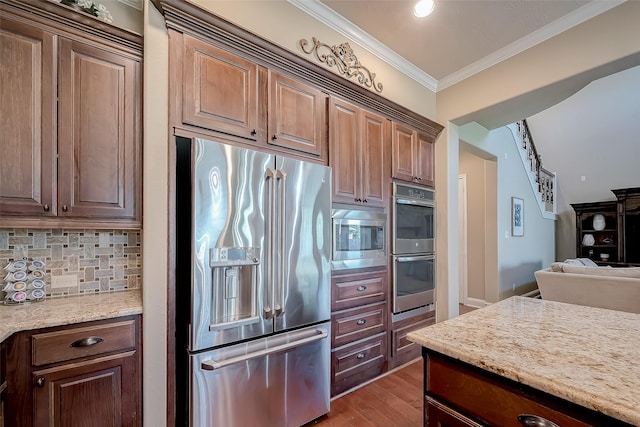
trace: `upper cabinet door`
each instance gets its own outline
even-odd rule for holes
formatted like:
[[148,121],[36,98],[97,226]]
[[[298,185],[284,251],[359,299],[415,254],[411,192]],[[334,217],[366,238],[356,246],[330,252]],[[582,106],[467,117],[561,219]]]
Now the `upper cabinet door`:
[[[385,192],[389,178],[388,165],[385,161],[385,153],[389,153],[387,147],[389,143],[388,126],[388,121],[383,117],[366,110],[361,110],[361,151],[360,155],[362,159],[361,169],[362,189],[362,200],[366,205],[371,206],[385,207],[386,198]],[[385,164],[387,164],[387,169],[385,169]]]
[[318,89],[269,70],[269,90],[268,111],[269,117],[268,138],[267,143],[274,145],[299,151],[326,159],[326,122],[327,96]]
[[412,129],[394,122],[392,125],[392,176],[394,178],[410,182],[416,182],[416,166],[417,160],[415,156],[416,133]]
[[252,140],[258,140],[263,132],[264,126],[259,123],[258,89],[259,79],[258,65],[252,62],[184,34],[183,123],[214,130]]
[[361,198],[360,165],[360,156],[364,154],[359,152],[359,108],[345,101],[332,97],[330,97],[330,137],[329,164],[332,168],[333,192],[333,202],[354,204]]
[[136,215],[135,201],[139,199],[140,161],[139,142],[140,112],[138,107],[140,94],[140,62],[118,53],[97,48],[82,43],[61,38],[59,45],[59,106],[58,121],[59,155],[59,216],[133,219]]
[[418,169],[416,174],[419,184],[425,185],[433,187],[435,182],[434,171],[434,142],[419,133],[417,135],[417,143],[416,147],[417,149]]
[[0,87],[0,138],[2,149],[0,157],[0,214],[25,214],[35,216],[56,216],[56,171],[55,162],[56,128],[56,105],[55,92],[56,88],[55,35],[24,23],[17,23],[2,15],[0,19],[0,73],[2,80]]

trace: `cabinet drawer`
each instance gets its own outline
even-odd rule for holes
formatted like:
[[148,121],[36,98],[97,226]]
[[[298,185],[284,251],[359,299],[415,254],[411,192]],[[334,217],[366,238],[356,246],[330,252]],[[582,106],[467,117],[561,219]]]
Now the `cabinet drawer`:
[[520,425],[517,419],[519,415],[528,414],[544,418],[562,427],[585,427],[593,424],[582,422],[582,416],[576,419],[579,409],[568,402],[564,402],[528,392],[526,387],[516,385],[496,377],[477,372],[470,367],[442,358],[429,355],[427,361],[426,388],[427,394],[444,403],[453,406],[463,414],[484,424],[500,426]]
[[332,309],[334,311],[386,300],[386,296],[387,270],[373,272],[337,275],[332,277]]
[[98,354],[135,348],[136,344],[136,324],[135,320],[124,321],[85,327],[76,327],[53,332],[36,334],[32,335],[32,364],[37,366],[90,356]]
[[336,347],[347,343],[361,339],[386,330],[386,303],[380,303],[359,308],[347,310],[337,313],[332,316],[332,347]]
[[386,359],[386,352],[387,344],[386,333],[381,333],[370,338],[340,347],[332,350],[332,362],[333,382],[336,383],[343,381],[359,373],[372,369],[370,377],[372,378],[378,375],[382,372],[382,367]]
[[393,359],[393,366],[398,366],[421,356],[421,347],[420,345],[410,341],[407,338],[408,333],[435,323],[435,317],[431,317],[431,318],[398,328],[392,331],[391,338],[391,347],[392,345],[391,355]]

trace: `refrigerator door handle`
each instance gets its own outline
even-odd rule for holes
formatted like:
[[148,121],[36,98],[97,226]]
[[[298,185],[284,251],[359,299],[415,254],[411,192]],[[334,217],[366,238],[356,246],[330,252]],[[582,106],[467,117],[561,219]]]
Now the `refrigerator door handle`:
[[267,198],[268,204],[266,211],[268,212],[268,219],[266,220],[265,245],[265,250],[269,253],[265,254],[266,264],[266,274],[264,287],[265,297],[263,307],[263,315],[265,319],[270,319],[274,317],[274,313],[273,309],[274,305],[273,284],[274,277],[273,258],[275,251],[273,250],[275,240],[274,236],[275,210],[275,184],[276,170],[268,168],[265,175],[266,187],[268,194]]
[[281,352],[297,347],[313,342],[328,338],[328,332],[324,329],[316,329],[315,334],[309,337],[304,338],[291,342],[279,345],[274,347],[261,350],[251,353],[234,357],[220,361],[212,360],[203,360],[200,367],[204,370],[217,370],[235,364]]
[[275,309],[275,316],[280,317],[284,315],[285,287],[284,281],[285,261],[285,246],[286,238],[285,234],[286,208],[286,187],[287,175],[285,171],[277,169],[276,176],[277,181],[280,181],[280,191],[279,200],[280,204],[279,221],[279,228],[278,242],[280,245],[280,262],[278,268],[278,277],[273,286],[279,286],[279,300],[276,300],[274,307]]

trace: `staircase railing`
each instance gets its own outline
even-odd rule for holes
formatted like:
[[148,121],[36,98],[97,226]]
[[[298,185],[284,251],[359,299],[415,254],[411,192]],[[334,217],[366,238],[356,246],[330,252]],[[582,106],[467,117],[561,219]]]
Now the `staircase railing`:
[[555,174],[542,167],[542,161],[535,145],[527,124],[526,119],[516,122],[518,133],[522,141],[522,147],[525,151],[531,165],[531,170],[534,174],[536,182],[538,186],[538,190],[541,195],[545,210],[550,213],[556,213],[555,202],[555,196],[556,178]]

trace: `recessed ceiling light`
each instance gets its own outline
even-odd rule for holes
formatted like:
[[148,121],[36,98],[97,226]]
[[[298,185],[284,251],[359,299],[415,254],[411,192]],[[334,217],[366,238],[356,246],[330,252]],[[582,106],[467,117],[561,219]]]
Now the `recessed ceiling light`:
[[433,0],[421,0],[414,6],[414,10],[413,12],[416,17],[420,18],[425,17],[431,13],[434,10],[435,4]]

